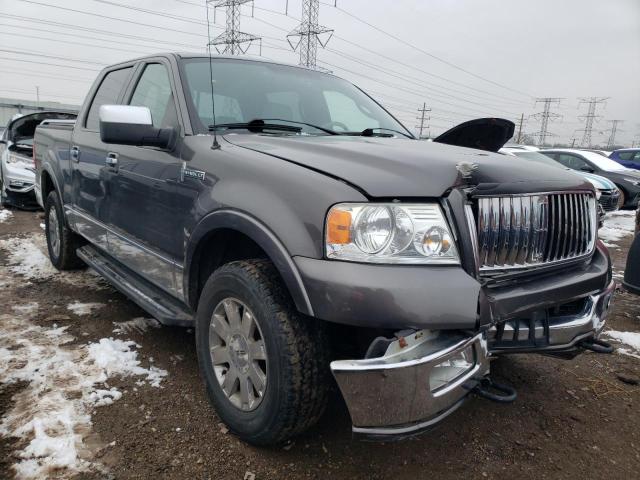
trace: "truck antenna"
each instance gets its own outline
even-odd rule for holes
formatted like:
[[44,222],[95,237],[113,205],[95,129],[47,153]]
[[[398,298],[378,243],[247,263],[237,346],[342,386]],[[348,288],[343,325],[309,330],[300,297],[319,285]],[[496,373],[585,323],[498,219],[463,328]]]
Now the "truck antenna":
[[212,42],[211,38],[209,12],[209,0],[205,0],[206,15],[207,23],[207,27],[208,41],[207,46],[209,61],[209,68],[210,82],[212,105],[213,129],[214,140],[211,148],[215,150],[221,148],[217,138],[217,126],[215,110],[214,85],[213,84],[214,80],[213,76],[212,59],[211,46]]

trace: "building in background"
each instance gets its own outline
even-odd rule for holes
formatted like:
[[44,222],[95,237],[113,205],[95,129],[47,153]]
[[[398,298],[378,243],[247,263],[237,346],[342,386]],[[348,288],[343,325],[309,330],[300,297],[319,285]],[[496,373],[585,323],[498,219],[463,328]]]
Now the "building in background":
[[52,110],[66,112],[78,112],[80,107],[76,105],[65,104],[57,102],[53,102],[25,100],[10,98],[4,98],[0,97],[0,128],[4,128],[13,117],[16,114],[27,114],[41,111]]

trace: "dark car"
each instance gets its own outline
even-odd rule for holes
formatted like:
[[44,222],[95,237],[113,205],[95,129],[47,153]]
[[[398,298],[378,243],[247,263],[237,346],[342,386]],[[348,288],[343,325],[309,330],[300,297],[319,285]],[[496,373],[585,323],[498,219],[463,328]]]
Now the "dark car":
[[53,124],[37,127],[35,141],[38,195],[44,205],[48,255],[59,270],[89,265],[164,324],[195,327],[196,349],[208,395],[219,416],[241,439],[261,445],[278,443],[311,427],[325,411],[332,372],[349,409],[355,433],[377,439],[403,438],[428,429],[455,411],[472,392],[494,399],[513,401],[515,392],[490,380],[490,357],[524,351],[572,357],[585,349],[597,350],[614,290],[607,248],[597,239],[597,202],[592,184],[572,173],[526,161],[507,162],[496,152],[513,133],[514,123],[496,118],[472,121],[431,142],[419,141],[380,105],[354,85],[331,74],[265,61],[233,57],[163,54],[113,65],[100,72],[74,125]]
[[608,157],[626,167],[631,169],[640,170],[640,148],[630,148],[628,149],[624,149],[616,150]]
[[640,172],[627,168],[613,160],[592,152],[574,149],[548,149],[540,152],[550,157],[569,168],[574,170],[597,174],[609,179],[617,186],[620,191],[620,198],[619,203],[621,208],[628,207],[634,208],[638,206],[640,202]]

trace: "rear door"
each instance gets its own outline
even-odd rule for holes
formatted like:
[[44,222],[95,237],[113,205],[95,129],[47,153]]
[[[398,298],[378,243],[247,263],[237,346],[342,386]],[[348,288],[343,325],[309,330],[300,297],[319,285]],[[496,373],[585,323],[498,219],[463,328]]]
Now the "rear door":
[[[180,157],[181,138],[177,143],[172,149],[118,145],[110,145],[107,154],[117,159],[117,166],[112,169],[111,194],[107,200],[106,221],[109,228],[109,252],[120,261],[153,283],[181,299],[182,281],[175,278],[181,272],[182,232],[179,227],[175,200],[176,184],[180,179],[182,164]],[[122,103],[150,108],[154,127],[172,127],[181,135],[182,127],[178,117],[174,82],[172,78],[170,64],[163,59],[145,62],[140,67]]]
[[73,132],[70,155],[71,159],[71,185],[72,205],[68,217],[75,226],[76,230],[96,245],[105,250],[108,249],[105,224],[106,216],[106,202],[109,192],[112,174],[106,167],[106,158],[109,147],[100,140],[98,111],[101,105],[110,104],[119,104],[133,73],[134,64],[116,68],[107,72],[92,93],[91,101],[79,117]]

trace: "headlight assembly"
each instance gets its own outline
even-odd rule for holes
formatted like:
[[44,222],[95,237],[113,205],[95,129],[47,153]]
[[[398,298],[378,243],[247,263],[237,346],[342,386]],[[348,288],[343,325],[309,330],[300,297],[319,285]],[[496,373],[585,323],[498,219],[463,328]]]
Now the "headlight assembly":
[[372,263],[423,264],[459,264],[459,258],[452,233],[438,204],[412,204],[387,203],[383,204],[340,204],[333,207],[327,215],[325,240],[327,257],[339,260]]

